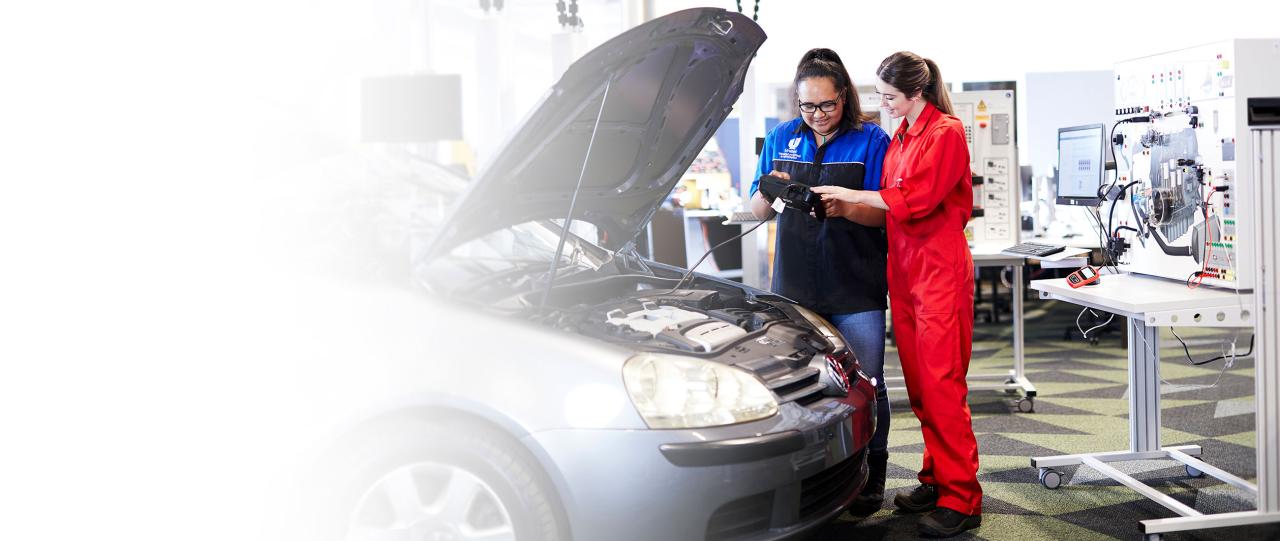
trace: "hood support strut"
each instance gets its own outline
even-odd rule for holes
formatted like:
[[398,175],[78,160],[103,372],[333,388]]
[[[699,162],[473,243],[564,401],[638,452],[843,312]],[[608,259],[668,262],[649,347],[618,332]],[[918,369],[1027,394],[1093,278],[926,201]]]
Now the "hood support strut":
[[606,82],[602,97],[600,108],[594,123],[591,137],[588,144],[578,180],[572,195],[567,215],[562,226],[555,254],[551,262],[547,280],[547,284],[540,301],[540,307],[545,306],[553,287],[561,256],[570,230],[577,201],[582,185],[594,142],[596,138],[611,85],[612,80],[610,77]]

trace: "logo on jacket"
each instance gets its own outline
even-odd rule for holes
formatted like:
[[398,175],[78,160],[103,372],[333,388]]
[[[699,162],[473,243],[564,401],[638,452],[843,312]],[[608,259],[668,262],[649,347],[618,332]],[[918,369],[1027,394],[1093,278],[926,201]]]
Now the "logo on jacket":
[[795,160],[800,158],[799,154],[797,151],[803,137],[796,137],[789,140],[785,150],[778,153],[778,158],[786,160]]

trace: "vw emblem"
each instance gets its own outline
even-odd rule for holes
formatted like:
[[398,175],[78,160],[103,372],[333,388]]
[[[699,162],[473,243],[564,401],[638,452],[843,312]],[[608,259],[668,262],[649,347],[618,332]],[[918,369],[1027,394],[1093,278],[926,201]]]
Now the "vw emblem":
[[840,362],[835,356],[827,356],[827,365],[829,373],[835,385],[842,393],[847,394],[850,386],[848,376]]

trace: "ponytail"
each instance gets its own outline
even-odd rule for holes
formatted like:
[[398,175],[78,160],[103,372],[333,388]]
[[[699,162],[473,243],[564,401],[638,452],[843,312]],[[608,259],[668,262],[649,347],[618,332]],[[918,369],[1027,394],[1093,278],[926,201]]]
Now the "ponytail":
[[925,93],[926,99],[932,94],[931,102],[941,111],[949,115],[954,115],[954,110],[949,96],[949,92],[946,86],[943,82],[940,71],[936,63],[930,59],[924,58],[923,60],[929,70],[931,83],[928,85],[930,92]]

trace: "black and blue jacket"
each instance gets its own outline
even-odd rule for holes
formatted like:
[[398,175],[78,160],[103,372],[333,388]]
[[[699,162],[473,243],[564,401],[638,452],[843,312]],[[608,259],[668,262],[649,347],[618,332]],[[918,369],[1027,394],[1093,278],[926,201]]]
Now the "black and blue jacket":
[[[821,221],[801,212],[787,210],[778,215],[772,290],[820,314],[829,315],[886,309],[887,286],[886,275],[887,245],[883,229],[863,226],[842,218],[832,218]],[[819,149],[811,129],[798,118],[776,126],[765,139],[751,193],[758,191],[759,177],[775,170],[788,173],[792,181],[810,185],[835,185],[853,189],[880,190],[884,156],[889,144],[889,136],[878,125],[863,123],[860,129],[842,129]]]

